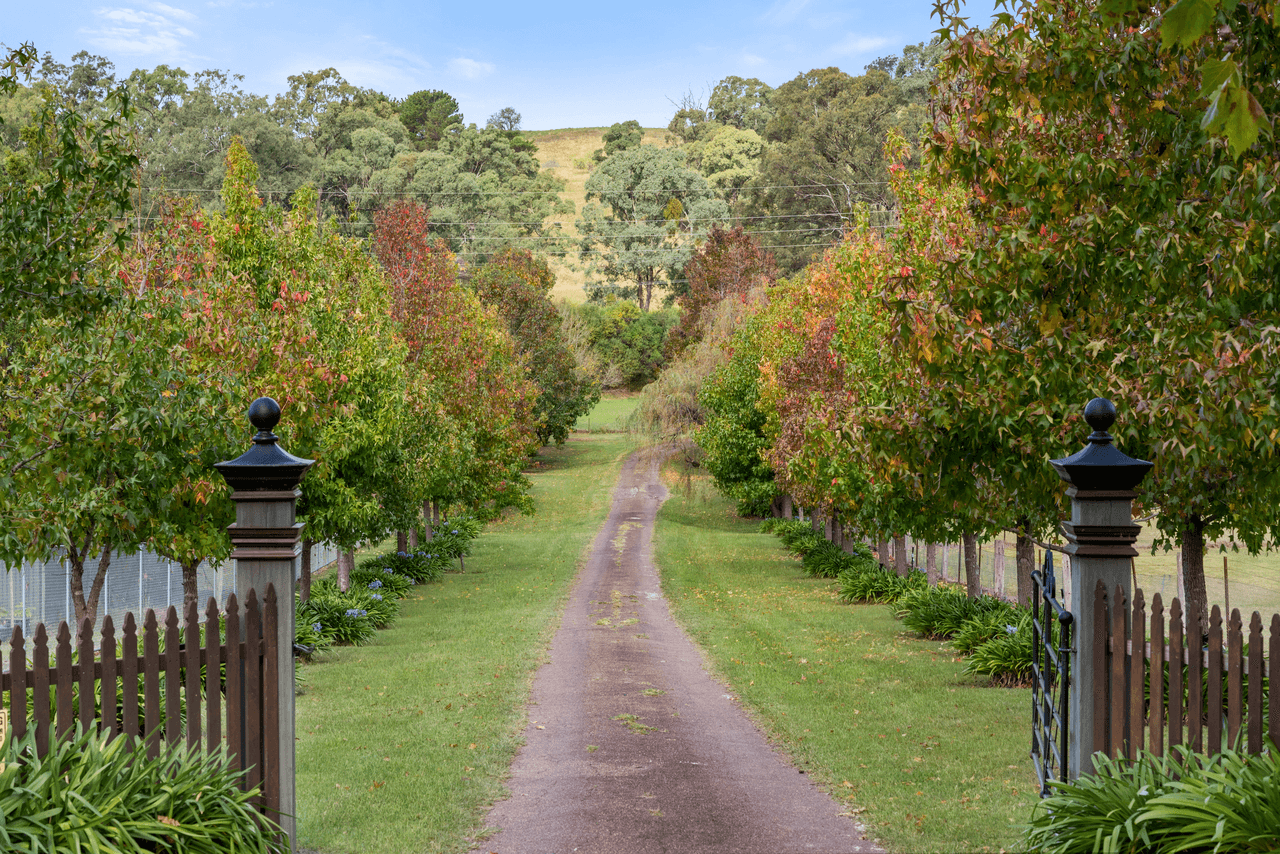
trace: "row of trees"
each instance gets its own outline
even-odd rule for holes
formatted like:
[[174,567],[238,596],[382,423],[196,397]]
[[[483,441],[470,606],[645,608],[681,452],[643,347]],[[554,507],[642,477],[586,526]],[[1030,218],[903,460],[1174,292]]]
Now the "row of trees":
[[[453,509],[491,516],[507,508],[532,509],[522,469],[529,453],[545,441],[560,441],[599,393],[577,370],[559,334],[559,321],[548,295],[552,282],[545,264],[518,250],[505,251],[474,272],[474,287],[459,281],[456,257],[444,241],[432,236],[425,207],[400,201],[379,212],[369,240],[353,239],[317,219],[316,190],[300,187],[289,210],[261,199],[257,166],[238,136],[227,151],[218,211],[204,210],[188,197],[158,202],[152,228],[127,230],[139,156],[131,145],[132,114],[126,91],[116,88],[95,117],[46,99],[19,130],[0,177],[0,249],[7,273],[0,285],[0,516],[0,560],[12,563],[64,550],[70,562],[77,620],[95,615],[111,552],[128,552],[144,544],[182,565],[185,595],[194,599],[197,565],[227,556],[231,503],[211,464],[244,450],[244,404],[263,393],[278,398],[286,414],[279,431],[290,452],[315,459],[300,508],[309,540],[328,540],[346,550],[394,531],[424,527]],[[12,91],[29,50],[11,51],[2,85]],[[83,589],[85,562],[98,558],[95,586]]]
[[[942,48],[922,169],[903,138],[892,138],[884,154],[899,225],[882,232],[864,220],[819,260],[768,292],[767,303],[733,336],[732,357],[702,393],[709,420],[699,435],[708,467],[745,512],[762,512],[783,492],[878,541],[905,533],[926,540],[973,538],[1003,528],[1018,532],[1019,597],[1028,597],[1032,541],[1054,536],[1065,495],[1047,461],[1078,449],[1085,434],[1081,406],[1093,396],[1110,396],[1119,406],[1118,441],[1129,454],[1156,462],[1140,502],[1169,545],[1181,548],[1189,608],[1205,611],[1203,556],[1206,539],[1229,534],[1253,551],[1273,544],[1280,530],[1273,508],[1279,499],[1280,306],[1276,295],[1279,156],[1266,118],[1277,110],[1274,80],[1277,31],[1273,20],[1253,7],[1204,4],[1210,24],[1183,38],[1180,19],[1137,4],[1082,5],[1072,0],[1032,0],[980,30],[959,17],[958,4],[940,4]],[[1233,123],[1246,117],[1262,130],[1243,146]],[[1217,120],[1230,97],[1248,114]],[[1235,78],[1221,78],[1228,60]]]

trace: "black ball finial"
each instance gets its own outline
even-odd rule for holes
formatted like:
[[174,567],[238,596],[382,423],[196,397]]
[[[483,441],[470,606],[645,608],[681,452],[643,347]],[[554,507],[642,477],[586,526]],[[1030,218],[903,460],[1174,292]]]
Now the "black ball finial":
[[252,425],[258,429],[258,434],[254,438],[254,442],[266,442],[275,441],[277,437],[271,432],[278,423],[281,416],[281,410],[279,404],[273,399],[269,397],[261,397],[252,402],[248,411],[248,416]]
[[1094,431],[1089,440],[1096,443],[1109,443],[1112,438],[1109,433],[1109,428],[1116,422],[1117,412],[1115,406],[1110,400],[1103,398],[1094,398],[1085,406],[1084,415],[1086,421]]

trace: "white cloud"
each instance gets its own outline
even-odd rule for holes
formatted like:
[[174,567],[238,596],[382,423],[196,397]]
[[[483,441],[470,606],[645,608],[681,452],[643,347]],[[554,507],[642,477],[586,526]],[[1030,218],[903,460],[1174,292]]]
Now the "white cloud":
[[468,80],[473,80],[481,78],[494,72],[496,68],[493,64],[462,57],[451,60],[448,64],[449,70],[455,75]]
[[744,53],[740,56],[740,60],[745,66],[755,68],[767,64],[767,60],[757,55],[749,53]]
[[777,0],[762,16],[762,20],[771,24],[785,24],[793,22],[809,4],[809,0]]
[[196,16],[189,12],[161,3],[145,3],[143,8],[134,6],[95,9],[96,26],[80,28],[79,32],[88,37],[91,43],[109,53],[152,55],[174,55],[183,49],[185,40],[193,38],[197,34],[177,21],[195,22]]
[[864,36],[851,33],[831,48],[831,52],[840,55],[857,55],[880,48],[889,43],[887,38]]

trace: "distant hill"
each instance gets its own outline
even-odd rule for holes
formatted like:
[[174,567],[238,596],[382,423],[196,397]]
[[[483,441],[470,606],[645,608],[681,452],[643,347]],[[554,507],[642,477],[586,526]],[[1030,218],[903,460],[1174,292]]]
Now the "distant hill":
[[[589,162],[594,151],[603,147],[603,134],[607,127],[595,127],[521,132],[539,146],[537,156],[543,168],[566,181],[567,187],[560,197],[574,202],[575,216],[554,217],[549,221],[561,221],[565,235],[573,237],[579,235],[573,224],[585,201],[585,182],[590,172],[584,165]],[[583,287],[585,276],[583,266],[575,259],[564,261],[553,261],[552,266],[557,282],[551,298],[557,302],[562,298],[574,303],[586,301]],[[644,143],[666,147],[668,134],[665,128],[645,128]]]

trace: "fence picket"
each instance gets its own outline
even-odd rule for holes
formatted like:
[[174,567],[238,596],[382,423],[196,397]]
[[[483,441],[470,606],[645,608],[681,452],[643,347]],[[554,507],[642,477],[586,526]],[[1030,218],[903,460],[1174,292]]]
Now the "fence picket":
[[1165,619],[1162,599],[1160,593],[1155,593],[1152,598],[1151,619],[1150,625],[1151,651],[1149,706],[1149,737],[1148,748],[1153,754],[1160,755],[1164,754],[1165,704],[1166,691],[1165,684],[1165,646],[1164,637]]
[[[233,593],[228,598],[226,610],[226,739],[233,766],[237,770],[244,770],[246,759],[243,746],[243,674],[241,654],[242,645],[238,642],[242,636],[238,601]],[[242,777],[241,783],[242,789],[245,783]]]
[[1222,626],[1222,615],[1219,606],[1214,605],[1211,612],[1208,647],[1207,709],[1208,753],[1215,754],[1221,751],[1222,721],[1222,649],[1223,645]]
[[1170,629],[1168,706],[1169,710],[1169,729],[1168,742],[1171,749],[1184,743],[1183,733],[1184,721],[1184,683],[1182,665],[1184,660],[1184,632],[1183,617],[1180,599],[1174,597],[1169,614]]
[[220,637],[220,621],[216,600],[210,596],[206,610],[205,633],[205,693],[207,706],[206,741],[207,750],[214,750],[222,741],[221,714],[223,696],[221,670],[223,659]]
[[78,639],[79,678],[78,682],[79,704],[79,722],[82,730],[86,732],[91,728],[97,714],[95,698],[95,686],[96,682],[94,670],[93,623],[86,617],[81,623]]
[[73,675],[70,628],[64,620],[58,630],[55,656],[56,678],[56,697],[55,701],[56,715],[56,736],[59,740],[74,728],[74,713],[72,679]]
[[171,744],[175,743],[182,737],[181,726],[181,688],[179,658],[181,649],[177,610],[173,605],[168,607],[165,619],[164,681],[165,693],[165,738]]
[[1129,692],[1127,708],[1128,721],[1127,734],[1126,757],[1131,760],[1135,759],[1144,742],[1143,734],[1144,714],[1144,693],[1146,670],[1145,642],[1146,618],[1145,599],[1142,589],[1134,591],[1133,609],[1131,623],[1131,644],[1126,646],[1131,650],[1129,657]]
[[49,668],[48,635],[45,627],[42,623],[37,625],[34,641],[33,654],[33,671],[32,675],[35,737],[37,750],[41,756],[47,753],[49,744],[50,710],[50,691]]
[[1254,611],[1250,623],[1248,663],[1249,667],[1248,698],[1248,751],[1252,754],[1258,754],[1262,752],[1263,684],[1264,674],[1262,622],[1260,614]]
[[112,740],[120,731],[117,725],[117,648],[113,618],[108,614],[104,619],[100,644],[102,677],[99,689],[101,693],[102,701],[101,728],[110,734]]
[[1239,745],[1238,739],[1242,722],[1242,686],[1243,666],[1241,617],[1238,609],[1232,609],[1228,626],[1228,657],[1226,670],[1228,694],[1227,710],[1228,744],[1233,749]]
[[133,613],[128,613],[125,618],[122,640],[121,680],[123,724],[122,731],[125,736],[139,737],[138,670],[138,649],[137,626]]
[[144,689],[144,738],[149,759],[159,755],[160,727],[159,673],[160,667],[158,644],[159,631],[155,610],[149,608],[146,612],[143,631],[144,645],[143,671]]
[[1198,753],[1203,751],[1203,717],[1204,713],[1203,676],[1200,664],[1204,634],[1204,628],[1201,622],[1201,611],[1197,608],[1192,608],[1189,613],[1187,637],[1188,685],[1187,689],[1188,703],[1187,722],[1189,738],[1187,742],[1191,750]]
[[[195,749],[200,747],[201,705],[200,656],[199,631],[199,613],[195,601],[191,600],[185,604],[184,624],[185,640],[183,651],[182,667],[185,678],[186,737],[188,748]],[[211,697],[210,704],[216,703]]]
[[26,657],[22,626],[15,625],[11,640],[8,680],[10,692],[10,721],[14,739],[19,739],[25,736],[27,729],[27,707],[26,702],[27,682]]
[[[1273,614],[1270,625],[1268,683],[1273,695],[1280,682],[1280,614]],[[1268,734],[1272,743],[1280,746],[1280,704],[1271,696],[1269,704]]]

